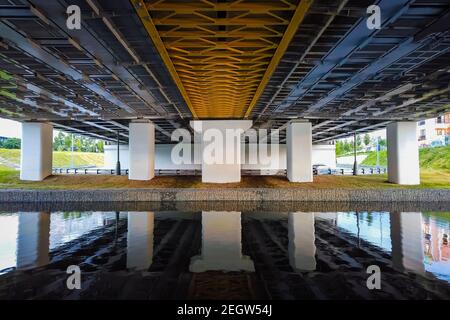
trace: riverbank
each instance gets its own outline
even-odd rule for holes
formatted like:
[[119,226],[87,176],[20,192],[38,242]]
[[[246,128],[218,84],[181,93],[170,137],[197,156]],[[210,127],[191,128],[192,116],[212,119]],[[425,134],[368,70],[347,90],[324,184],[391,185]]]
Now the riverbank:
[[450,189],[326,189],[277,188],[241,188],[229,189],[219,188],[205,189],[183,188],[156,188],[154,189],[112,189],[62,190],[22,190],[18,189],[0,190],[0,202],[119,202],[145,202],[154,201],[158,202],[197,201],[280,201],[327,202],[331,201],[338,202],[415,202],[419,201],[430,202],[448,201],[450,197]]

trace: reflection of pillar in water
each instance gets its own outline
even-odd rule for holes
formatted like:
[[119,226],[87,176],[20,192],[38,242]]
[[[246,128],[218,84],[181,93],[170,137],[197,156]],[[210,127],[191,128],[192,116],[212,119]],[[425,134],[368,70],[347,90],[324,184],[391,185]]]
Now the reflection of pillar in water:
[[390,215],[392,254],[392,260],[394,268],[401,271],[406,270],[418,273],[422,273],[425,271],[424,262],[424,252],[422,226],[422,216],[420,212],[392,212]]
[[289,243],[289,260],[292,268],[299,271],[312,271],[316,269],[316,266],[315,251],[316,253],[315,238],[314,213],[297,212],[293,213],[290,213],[288,217]]
[[139,270],[145,270],[149,268],[152,262],[153,256],[153,245],[154,223],[154,212],[128,212],[127,253],[127,268]]
[[49,249],[50,227],[50,213],[44,212],[21,212],[19,215],[19,221],[17,243],[17,268],[20,269],[43,266],[49,263]]
[[240,271],[254,271],[254,265],[252,261],[248,256],[242,255],[241,234],[241,212],[214,212],[216,211],[207,212],[203,211],[202,214],[202,247],[200,255],[192,257],[190,267],[190,272],[203,272],[209,270]]

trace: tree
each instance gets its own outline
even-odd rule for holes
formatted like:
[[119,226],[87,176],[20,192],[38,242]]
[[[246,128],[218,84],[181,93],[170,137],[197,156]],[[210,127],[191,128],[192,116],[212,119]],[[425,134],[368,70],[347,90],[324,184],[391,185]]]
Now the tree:
[[362,145],[362,140],[360,135],[356,135],[356,148],[357,150],[361,149]]
[[95,139],[79,135],[74,135],[65,133],[60,131],[54,138],[53,150],[58,151],[72,151],[72,138],[73,140],[73,148],[75,152],[104,152],[104,141]]
[[17,138],[8,138],[1,142],[0,141],[0,146],[1,148],[10,149],[20,149],[21,147],[21,140]]
[[364,136],[364,142],[365,146],[369,146],[371,142],[371,139],[369,134],[367,132]]

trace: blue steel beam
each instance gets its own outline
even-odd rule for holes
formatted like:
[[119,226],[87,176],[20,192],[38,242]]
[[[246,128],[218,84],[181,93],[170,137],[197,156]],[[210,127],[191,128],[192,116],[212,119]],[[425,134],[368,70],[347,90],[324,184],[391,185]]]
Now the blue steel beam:
[[15,30],[10,28],[2,22],[0,24],[0,33],[4,40],[8,41],[8,44],[24,52],[38,60],[39,60],[61,73],[80,83],[84,86],[118,107],[134,115],[136,114],[135,110],[98,85],[89,80],[86,80],[83,74],[63,62],[59,59],[42,48],[36,43],[34,43]]
[[289,95],[279,106],[276,111],[281,112],[295,104],[306,92],[314,88],[320,81],[328,76],[334,68],[341,66],[348,60],[352,53],[368,44],[378,33],[381,30],[396,20],[406,11],[413,0],[381,0],[374,3],[380,7],[382,24],[380,30],[375,29],[371,30],[367,27],[365,18],[361,18],[357,24],[350,30],[347,33],[327,55],[299,82]]
[[[441,33],[448,31],[448,26],[441,23],[441,18],[437,22],[430,25],[420,33],[421,37],[410,37],[395,48],[353,76],[342,85],[329,93],[323,98],[309,107],[307,111],[304,113],[305,115],[320,109],[328,103],[341,96],[377,74],[381,71],[407,55],[428,44],[437,36]],[[434,59],[436,55],[431,55],[421,62],[421,64],[426,61]],[[450,46],[445,50],[440,51],[437,55],[440,55],[450,50]],[[444,29],[437,29],[436,25],[441,27]],[[428,35],[425,37],[421,35]],[[448,16],[447,13],[444,17]]]
[[0,18],[6,18],[11,19],[18,18],[23,19],[30,18],[34,18],[35,16],[31,11],[29,7],[27,6],[18,6],[4,5],[0,5]]
[[66,26],[66,16],[59,13],[66,11],[65,8],[59,1],[37,0],[33,0],[32,3],[38,8],[43,11],[48,18],[50,20],[61,30],[71,38],[76,39],[80,47],[100,61],[100,63],[108,69],[121,80],[124,84],[129,86],[134,93],[153,110],[160,114],[165,114],[165,112],[159,105],[159,103],[151,93],[144,89],[142,83],[137,80],[126,68],[116,63],[116,59],[110,51],[90,32],[85,31],[87,28],[84,24],[82,30],[69,30]]

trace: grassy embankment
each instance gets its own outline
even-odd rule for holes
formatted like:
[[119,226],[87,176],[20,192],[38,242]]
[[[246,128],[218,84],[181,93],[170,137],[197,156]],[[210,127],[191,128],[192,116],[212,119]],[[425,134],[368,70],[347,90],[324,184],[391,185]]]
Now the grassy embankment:
[[[86,166],[103,166],[103,153],[95,153],[73,152],[73,164],[75,167]],[[12,168],[1,161],[4,160],[6,162],[14,164],[18,166],[20,165],[20,157],[21,151],[17,149],[0,149],[0,165],[3,166],[3,169]],[[71,166],[71,152],[63,151],[53,151],[53,167],[62,168]]]
[[293,188],[316,189],[344,188],[355,189],[408,188],[450,188],[450,147],[437,148],[421,150],[420,161],[422,166],[421,175],[421,186],[401,186],[388,183],[386,175],[345,176],[314,176],[314,183],[291,183],[284,177],[259,176],[243,177],[241,183],[221,184],[203,184],[200,177],[181,176],[157,177],[149,181],[129,181],[126,176],[114,176],[54,175],[41,182],[24,182],[19,180],[19,172],[15,170],[0,170],[0,188],[45,189],[87,189],[110,188],[238,188],[262,187],[269,188]]
[[[446,146],[444,147],[438,147],[432,148],[420,149],[419,152],[420,165],[421,169],[432,170],[445,170],[450,171],[450,146]],[[362,163],[363,165],[374,166],[376,165],[376,152],[370,152],[367,157]],[[387,166],[387,151],[380,151],[380,166]]]

